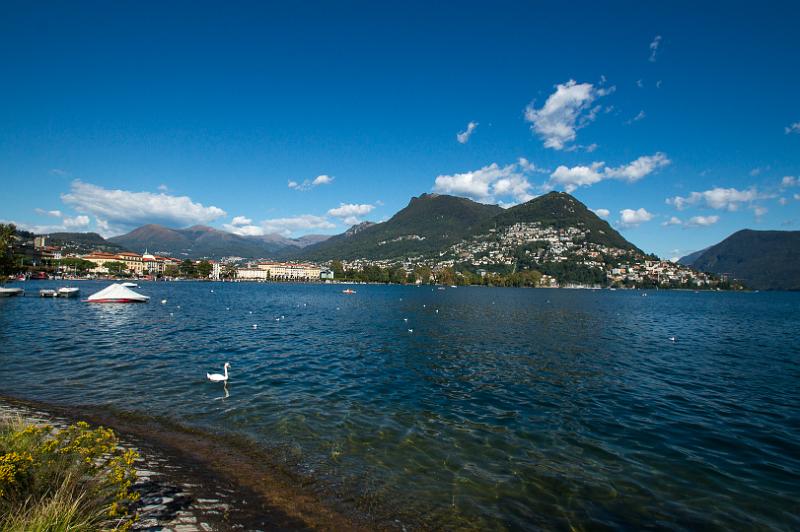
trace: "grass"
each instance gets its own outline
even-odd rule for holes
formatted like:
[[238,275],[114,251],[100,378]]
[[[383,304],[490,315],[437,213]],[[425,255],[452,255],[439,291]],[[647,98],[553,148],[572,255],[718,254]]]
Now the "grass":
[[18,419],[0,420],[0,530],[12,532],[122,530],[128,530],[136,518],[128,513],[129,505],[139,497],[131,488],[136,478],[134,464],[138,456],[135,451],[122,449],[114,432],[104,427],[91,428],[88,424],[81,422],[59,430],[49,426],[37,426]]

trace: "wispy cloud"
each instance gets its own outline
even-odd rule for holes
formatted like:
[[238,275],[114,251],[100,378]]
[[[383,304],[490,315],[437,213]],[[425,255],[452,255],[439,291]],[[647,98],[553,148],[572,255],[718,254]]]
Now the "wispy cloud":
[[632,118],[627,121],[626,122],[627,125],[630,125],[641,120],[645,118],[646,116],[645,112],[641,109],[638,114]]
[[655,62],[660,44],[662,39],[661,35],[657,35],[651,42],[649,46],[650,51],[649,62]]
[[337,226],[323,216],[305,214],[297,216],[267,219],[262,221],[257,224],[237,225],[232,224],[223,224],[224,229],[238,235],[245,236],[261,236],[271,234],[279,234],[285,237],[289,237],[298,232],[305,232],[311,230],[325,230],[332,229]]
[[597,216],[601,218],[606,219],[610,216],[610,211],[607,209],[601,208],[597,208],[599,209],[594,209],[593,211]]
[[57,218],[61,218],[63,214],[62,215],[62,211],[58,210],[45,210],[40,208],[36,208],[35,211],[38,214]]
[[800,122],[795,122],[784,128],[785,130],[785,134],[790,134],[794,133],[796,134],[800,134]]
[[466,144],[477,127],[479,123],[472,121],[470,121],[467,126],[466,130],[458,133],[456,136],[458,142],[462,144]]
[[288,188],[300,191],[307,191],[318,186],[331,184],[335,178],[325,174],[317,176],[313,179],[306,179],[301,182],[294,181],[292,180],[288,181]]
[[614,91],[616,87],[596,87],[590,83],[577,83],[573,79],[563,84],[558,84],[554,93],[549,96],[541,108],[535,109],[533,102],[525,108],[525,120],[531,123],[531,130],[542,139],[545,147],[560,150],[564,149],[576,139],[577,131],[593,121],[602,107],[592,105],[597,98],[608,95]]
[[580,165],[572,167],[560,166],[552,173],[545,188],[554,188],[561,187],[569,193],[582,186],[590,186],[606,179],[617,179],[632,182],[638,181],[653,172],[670,164],[670,160],[663,152],[658,152],[652,155],[642,156],[627,164],[616,167],[606,167],[604,161],[595,162],[588,166]]
[[744,203],[750,203],[759,199],[764,199],[771,196],[761,193],[754,187],[744,190],[740,190],[733,188],[724,188],[718,187],[712,189],[700,192],[692,192],[686,197],[677,196],[667,199],[666,203],[673,206],[679,210],[683,210],[692,206],[705,206],[714,209],[721,210],[736,211]]

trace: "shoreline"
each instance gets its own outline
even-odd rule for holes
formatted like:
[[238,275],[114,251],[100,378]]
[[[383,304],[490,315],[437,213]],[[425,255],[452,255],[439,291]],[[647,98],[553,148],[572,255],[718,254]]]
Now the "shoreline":
[[134,530],[173,530],[177,531],[242,529],[247,530],[369,530],[386,528],[361,517],[348,515],[326,503],[305,488],[304,480],[284,469],[264,451],[231,436],[206,434],[200,430],[130,412],[121,412],[97,407],[61,406],[15,397],[0,391],[0,416],[17,415],[26,420],[64,425],[82,421],[111,428],[118,434],[123,445],[135,448],[143,457],[143,468],[136,487],[142,491],[143,508],[136,508],[141,517],[134,526]]

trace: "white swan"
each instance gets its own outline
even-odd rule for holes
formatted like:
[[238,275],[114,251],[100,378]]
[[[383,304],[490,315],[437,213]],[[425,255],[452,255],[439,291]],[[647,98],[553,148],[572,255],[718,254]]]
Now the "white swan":
[[228,378],[228,368],[230,367],[230,363],[226,362],[224,365],[224,375],[219,373],[213,374],[207,373],[207,379],[213,382],[227,382]]

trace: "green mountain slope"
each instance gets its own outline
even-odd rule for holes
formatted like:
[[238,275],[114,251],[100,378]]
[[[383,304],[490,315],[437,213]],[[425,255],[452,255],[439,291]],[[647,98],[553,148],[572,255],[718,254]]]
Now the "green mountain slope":
[[419,197],[412,198],[409,204],[386,222],[364,226],[356,226],[347,232],[333,237],[321,243],[309,246],[296,255],[298,259],[316,260],[369,258],[374,259],[385,259],[437,254],[457,242],[469,236],[488,219],[503,211],[499,206],[478,203],[468,199],[446,195],[424,194]]
[[551,192],[519,205],[509,208],[488,222],[487,228],[501,229],[519,223],[529,223],[538,222],[543,225],[560,229],[570,227],[583,227],[589,231],[587,241],[608,246],[634,251],[642,253],[638,248],[629,242],[606,222],[600,218],[582,203],[568,193],[558,192]]
[[[729,274],[742,281],[749,288],[764,290],[800,290],[800,231],[757,231],[748,229],[736,232],[721,242],[707,249],[691,262],[691,266],[697,270],[720,274]],[[691,259],[689,255],[680,261]]]

